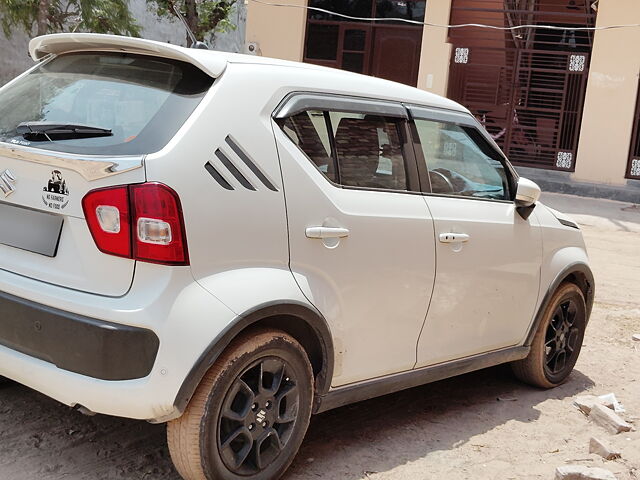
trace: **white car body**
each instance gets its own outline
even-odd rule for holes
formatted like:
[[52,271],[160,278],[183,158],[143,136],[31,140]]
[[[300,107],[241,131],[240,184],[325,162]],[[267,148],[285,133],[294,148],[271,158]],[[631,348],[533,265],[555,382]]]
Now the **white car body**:
[[[55,359],[39,358],[24,347],[0,346],[0,374],[71,406],[98,413],[162,422],[179,417],[207,368],[235,335],[252,323],[266,321],[290,331],[309,350],[316,373],[316,412],[357,400],[500,363],[525,358],[539,312],[559,283],[571,277],[583,288],[590,309],[594,285],[582,236],[570,220],[538,203],[527,219],[518,214],[517,201],[489,201],[438,195],[341,188],[329,182],[275,122],[294,92],[375,104],[380,101],[401,109],[412,104],[481,128],[465,108],[440,96],[382,80],[314,66],[256,57],[188,49],[144,40],[94,34],[62,34],[35,38],[29,46],[33,59],[45,61],[72,52],[128,52],[189,62],[216,80],[183,126],[161,150],[147,155],[109,158],[45,151],[24,145],[0,143],[0,173],[11,171],[15,191],[0,202],[51,213],[41,198],[43,183],[54,168],[63,173],[70,195],[65,210],[56,212],[65,218],[57,254],[51,257],[0,244],[0,316],[8,315],[17,303],[30,311],[103,322],[101,329],[115,325],[152,331],[159,341],[151,368],[140,378],[118,380],[99,378],[57,367]],[[172,187],[182,202],[190,265],[168,266],[112,256],[98,251],[87,226],[81,199],[95,188],[156,181]],[[210,162],[233,189],[222,188],[203,167]],[[242,185],[217,154],[218,149],[254,189]],[[469,235],[468,242],[441,243],[440,234]],[[33,335],[46,335],[46,328],[33,319],[24,317],[33,324]],[[345,230],[321,239],[325,230],[308,230],[311,226]],[[114,360],[107,351],[96,353],[105,368]],[[73,351],[81,336],[59,347]]]

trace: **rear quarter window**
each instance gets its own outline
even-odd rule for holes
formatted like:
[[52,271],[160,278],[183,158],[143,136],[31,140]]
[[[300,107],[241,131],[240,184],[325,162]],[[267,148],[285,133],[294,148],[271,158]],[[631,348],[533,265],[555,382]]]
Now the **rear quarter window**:
[[[51,150],[79,154],[106,155],[136,155],[156,152],[164,147],[193,112],[213,83],[213,79],[193,65],[181,61],[132,54],[110,53],[79,53],[62,55],[44,63],[27,75],[0,91],[0,141]],[[26,139],[17,133],[16,127],[23,122],[47,122],[79,124],[112,130],[112,136],[63,139],[50,138]]]

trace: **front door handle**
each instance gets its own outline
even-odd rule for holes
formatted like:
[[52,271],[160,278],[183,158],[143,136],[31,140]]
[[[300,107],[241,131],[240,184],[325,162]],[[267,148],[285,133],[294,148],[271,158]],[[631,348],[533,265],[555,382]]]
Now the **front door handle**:
[[315,226],[311,227],[307,227],[305,233],[307,238],[318,239],[336,238],[340,238],[347,237],[350,233],[348,229],[344,228]]
[[459,243],[468,242],[470,238],[469,234],[451,233],[441,233],[439,236],[439,241],[442,243]]

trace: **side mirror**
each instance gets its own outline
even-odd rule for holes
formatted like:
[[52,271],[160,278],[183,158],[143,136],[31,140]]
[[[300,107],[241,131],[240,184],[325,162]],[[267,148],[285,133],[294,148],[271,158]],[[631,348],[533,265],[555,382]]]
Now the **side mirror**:
[[533,181],[521,177],[518,181],[515,200],[516,208],[521,217],[526,220],[530,215],[535,207],[536,203],[539,199],[541,192],[540,187]]

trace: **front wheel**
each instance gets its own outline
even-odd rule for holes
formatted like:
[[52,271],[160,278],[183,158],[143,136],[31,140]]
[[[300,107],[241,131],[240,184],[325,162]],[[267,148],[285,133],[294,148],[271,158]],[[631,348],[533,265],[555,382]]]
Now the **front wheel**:
[[564,283],[557,289],[546,308],[531,345],[530,354],[524,359],[512,363],[512,369],[517,378],[534,386],[545,388],[550,388],[560,385],[566,380],[573,369],[578,358],[582,345],[586,327],[586,306],[584,296],[579,287],[572,283]]
[[177,470],[185,480],[270,480],[279,478],[292,462],[304,438],[310,419],[313,396],[313,374],[306,352],[295,339],[278,330],[261,330],[236,339],[210,369],[201,382],[183,415],[167,425],[169,450]]

